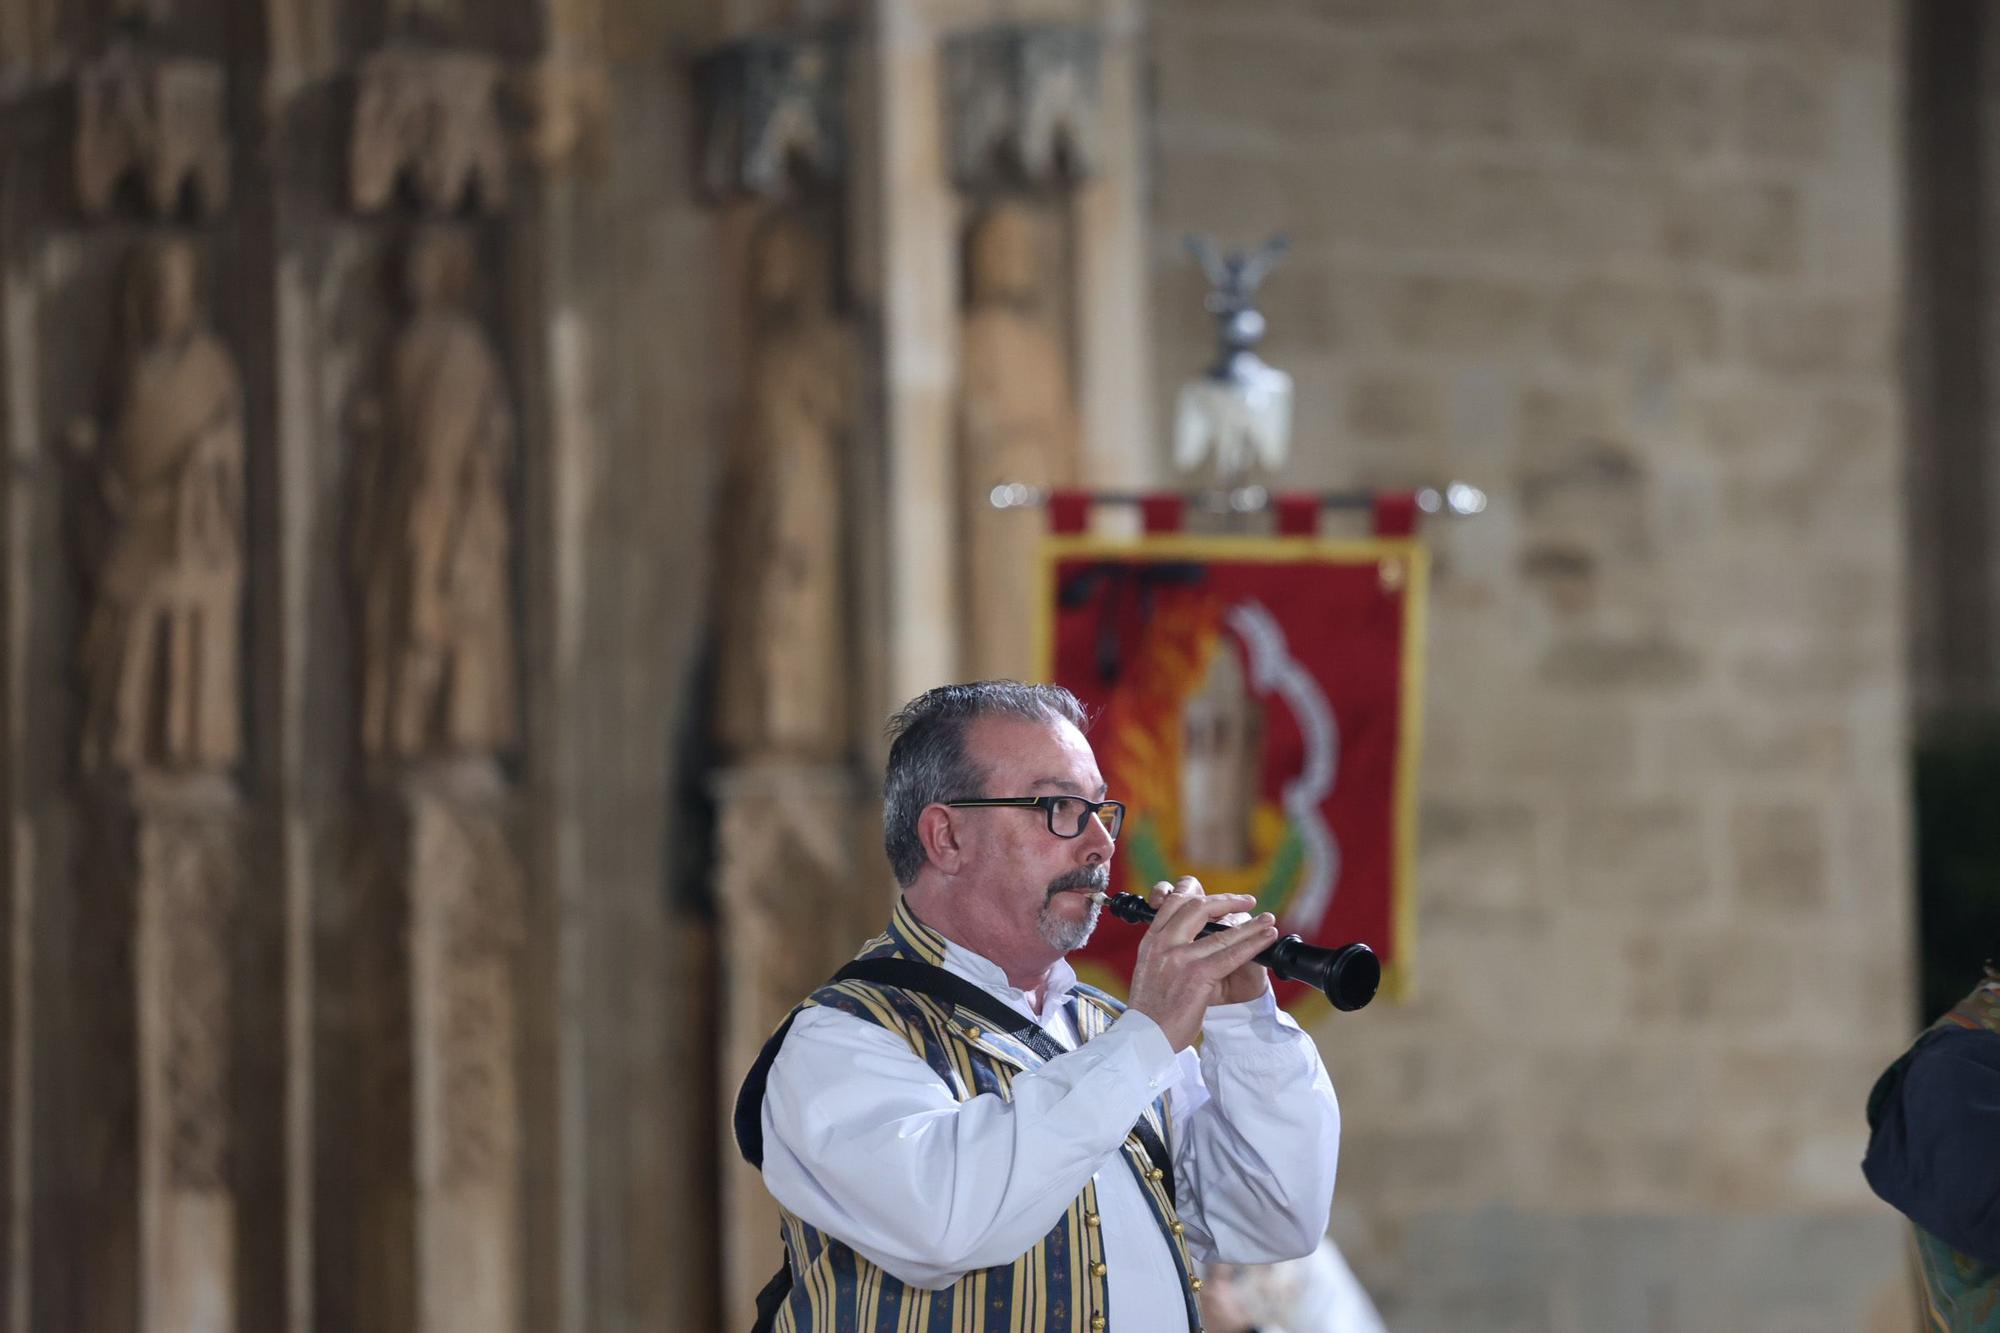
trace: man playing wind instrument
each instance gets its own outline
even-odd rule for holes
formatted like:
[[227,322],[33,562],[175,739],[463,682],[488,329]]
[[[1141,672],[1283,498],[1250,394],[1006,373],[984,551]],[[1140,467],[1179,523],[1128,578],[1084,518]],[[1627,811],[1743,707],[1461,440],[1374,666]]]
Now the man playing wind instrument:
[[[989,682],[932,689],[894,717],[885,789],[885,847],[903,892],[888,926],[834,982],[809,996],[771,1041],[738,1102],[737,1137],[782,1208],[786,1266],[759,1303],[766,1325],[777,1329],[910,1328],[1145,1333],[1199,1326],[1197,1261],[1268,1262],[1312,1253],[1326,1228],[1337,1162],[1340,1111],[1313,1041],[1276,1005],[1266,970],[1250,960],[1278,937],[1272,916],[1244,917],[1250,897],[1206,894],[1192,878],[1158,886],[1126,1004],[1079,982],[1064,957],[1090,937],[1124,813],[1107,795],[1076,698],[1060,687]],[[1204,925],[1229,918],[1231,930],[1200,938]]]

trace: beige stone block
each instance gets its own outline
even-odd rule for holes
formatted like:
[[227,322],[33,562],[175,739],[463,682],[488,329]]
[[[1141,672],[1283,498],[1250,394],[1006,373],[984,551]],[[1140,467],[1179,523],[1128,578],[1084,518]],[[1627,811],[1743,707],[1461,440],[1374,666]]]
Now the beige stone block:
[[1707,1061],[1686,1045],[1655,1041],[1611,1050],[1569,1049],[1536,1057],[1531,1081],[1547,1098],[1547,1118],[1536,1140],[1552,1196],[1558,1201],[1588,1201],[1592,1207],[1629,1206],[1639,1198],[1662,1202],[1684,1199],[1702,1151],[1699,1128]]
[[1844,387],[1823,394],[1814,400],[1808,442],[1816,461],[1829,469],[1866,471],[1878,484],[1893,484],[1899,479],[1904,443],[1904,426],[1894,383],[1884,381],[1874,393]]
[[1656,627],[1644,627],[1631,632],[1581,631],[1563,636],[1548,645],[1537,673],[1543,683],[1560,688],[1661,691],[1694,685],[1703,677],[1702,660],[1697,652]]
[[1798,190],[1785,182],[1728,182],[1678,188],[1669,200],[1659,230],[1663,254],[1675,261],[1758,275],[1777,275],[1797,272],[1802,264],[1803,228]]
[[[1880,923],[1891,937],[1908,924],[1907,876],[1912,857],[1909,842],[1907,811],[1901,798],[1873,788],[1850,788],[1841,789],[1829,802],[1835,817],[1834,847],[1837,855],[1834,877],[1840,903],[1850,912],[1865,913]],[[1858,773],[1855,777],[1866,782],[1883,771],[1896,772],[1893,767],[1874,774]]]
[[1172,220],[1172,234],[1191,232],[1230,238],[1237,245],[1288,229],[1295,231],[1310,223],[1318,211],[1306,206],[1297,172],[1284,171],[1275,159],[1223,150],[1197,150],[1177,154],[1160,172],[1158,215]]
[[1356,371],[1350,382],[1345,423],[1354,434],[1379,441],[1403,443],[1440,440],[1445,432],[1446,410],[1442,390],[1436,379],[1430,375],[1384,370]]
[[[1299,179],[1340,181],[1339,207],[1302,210],[1285,222],[1301,245],[1335,244],[1373,247],[1390,254],[1419,253],[1441,261],[1452,255],[1474,256],[1485,262],[1504,257],[1547,259],[1575,263],[1643,260],[1652,251],[1647,239],[1657,230],[1654,180],[1628,172],[1568,172],[1553,165],[1477,160],[1446,168],[1419,155],[1372,143],[1364,149],[1341,147],[1312,154],[1292,172]],[[1229,228],[1238,235],[1248,229],[1240,219]]]
[[1563,538],[1537,540],[1522,547],[1517,564],[1517,573],[1526,586],[1543,594],[1554,609],[1565,614],[1583,613],[1596,604],[1598,557],[1588,544]]
[[1578,444],[1619,439],[1625,434],[1622,415],[1613,396],[1597,387],[1575,388],[1533,383],[1520,392],[1516,415],[1516,430],[1523,465],[1531,469],[1546,468],[1551,461],[1568,459]]
[[1404,1207],[1429,1199],[1447,1198],[1460,1200],[1494,1197],[1506,1157],[1498,1125],[1476,1125],[1460,1130],[1358,1127],[1344,1122],[1340,1170],[1340,1189],[1368,1197],[1396,1200]]
[[1789,161],[1809,161],[1826,153],[1831,122],[1828,103],[1829,71],[1821,62],[1792,58],[1755,59],[1744,69],[1737,97],[1735,140],[1751,157]]
[[1482,772],[1489,779],[1551,783],[1575,790],[1588,790],[1631,779],[1636,774],[1636,722],[1629,709],[1524,700],[1502,712],[1482,718],[1486,729]]
[[1274,31],[1266,27],[1159,25],[1152,47],[1162,120],[1196,130],[1205,137],[1237,136],[1275,145],[1293,139],[1350,133],[1376,116],[1369,106],[1371,51],[1361,44],[1336,40],[1338,29]]
[[1555,347],[1567,357],[1584,365],[1627,362],[1640,357],[1680,364],[1710,361],[1717,355],[1722,337],[1721,306],[1712,290],[1695,286],[1662,287],[1603,277],[1590,277],[1567,287],[1556,300],[1553,321]]
[[1589,800],[1567,811],[1562,843],[1566,901],[1594,905],[1631,905],[1651,912],[1691,908],[1711,898],[1713,874],[1707,852],[1708,838],[1700,809],[1682,798],[1621,801]]
[[1467,243],[1488,254],[1512,252],[1569,262],[1639,261],[1647,255],[1645,239],[1653,229],[1658,209],[1653,176],[1616,172],[1584,172],[1537,167],[1490,167],[1470,173],[1472,179],[1453,191],[1465,213]]
[[1901,677],[1901,646],[1892,633],[1873,633],[1867,639],[1781,627],[1763,630],[1732,651],[1731,676],[1749,695],[1762,699],[1794,700],[1809,695],[1828,697],[1846,696],[1856,690],[1891,686]]
[[1625,952],[1630,964],[1630,1005],[1632,1015],[1640,1021],[1700,1029],[1730,1024],[1771,1025],[1785,1022],[1792,1009],[1796,981],[1789,952],[1794,948],[1789,938],[1740,926],[1694,929],[1671,925],[1632,941]]
[[1650,770],[1664,787],[1681,788],[1693,783],[1712,781],[1721,775],[1750,780],[1834,779],[1846,771],[1851,757],[1851,736],[1841,708],[1827,706],[1783,712],[1767,708],[1729,708],[1701,705],[1663,708],[1648,714],[1643,731]]
[[1399,276],[1384,283],[1380,321],[1382,330],[1397,348],[1424,353],[1481,353],[1518,357],[1533,349],[1544,335],[1549,314],[1547,298],[1536,284],[1477,275],[1424,273]]
[[1378,47],[1368,104],[1373,121],[1385,129],[1419,142],[1515,141],[1524,138],[1548,118],[1537,114],[1536,104],[1549,96],[1550,86],[1560,75],[1561,60],[1548,46],[1520,36],[1496,42],[1491,31],[1464,35],[1424,34]]
[[1756,382],[1698,391],[1694,397],[1692,414],[1696,423],[1695,438],[1717,456],[1796,456],[1804,452],[1821,430],[1821,418],[1815,403],[1804,395]]
[[1835,469],[1807,459],[1792,462],[1773,457],[1762,467],[1727,470],[1717,482],[1723,523],[1739,531],[1793,541],[1823,543],[1827,550],[1851,549],[1854,537],[1880,524],[1881,480],[1871,475],[1873,469]]
[[1538,848],[1539,821],[1534,810],[1524,802],[1504,799],[1480,801],[1432,797],[1422,803],[1419,822],[1419,881],[1424,887],[1428,913],[1474,916],[1519,911],[1540,900],[1543,875]]
[[1802,802],[1752,804],[1732,810],[1729,820],[1729,836],[1736,900],[1746,906],[1793,911],[1823,909],[1830,900],[1826,815],[1822,807]]
[[1381,1041],[1365,1049],[1355,1049],[1355,1039],[1336,1029],[1337,1018],[1325,1030],[1326,1057],[1341,1095],[1344,1118],[1351,1124],[1421,1128],[1428,1131],[1463,1130],[1505,1118],[1514,1095],[1515,1072],[1509,1062],[1492,1059],[1491,1035],[1459,1027],[1426,1033],[1420,1040]]
[[1670,53],[1653,44],[1599,49],[1581,60],[1573,74],[1567,133],[1588,150],[1636,156],[1649,160],[1698,161],[1714,153],[1727,136],[1724,66],[1710,57]]
[[1752,368],[1775,376],[1868,379],[1886,375],[1890,371],[1894,317],[1883,300],[1777,296],[1746,303],[1743,327],[1743,350]]

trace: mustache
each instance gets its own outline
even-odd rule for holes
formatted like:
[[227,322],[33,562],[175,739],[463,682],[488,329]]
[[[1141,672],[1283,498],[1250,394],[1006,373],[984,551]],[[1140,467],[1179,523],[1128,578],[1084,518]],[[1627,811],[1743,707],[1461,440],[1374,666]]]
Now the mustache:
[[1047,895],[1050,899],[1062,892],[1085,890],[1104,892],[1110,888],[1110,872],[1108,864],[1100,863],[1092,866],[1080,867],[1064,874],[1049,883]]

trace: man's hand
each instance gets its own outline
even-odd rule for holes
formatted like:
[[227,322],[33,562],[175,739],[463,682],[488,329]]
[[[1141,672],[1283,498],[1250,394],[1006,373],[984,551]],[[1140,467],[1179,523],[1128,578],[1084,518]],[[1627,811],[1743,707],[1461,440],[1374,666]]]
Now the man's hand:
[[1148,899],[1158,913],[1139,946],[1130,991],[1129,1006],[1158,1023],[1177,1052],[1193,1044],[1208,1006],[1236,1002],[1260,996],[1269,985],[1264,969],[1250,960],[1279,937],[1274,917],[1267,913],[1205,938],[1197,938],[1202,927],[1255,904],[1249,895],[1206,895],[1197,880],[1185,876],[1174,885],[1156,884]]

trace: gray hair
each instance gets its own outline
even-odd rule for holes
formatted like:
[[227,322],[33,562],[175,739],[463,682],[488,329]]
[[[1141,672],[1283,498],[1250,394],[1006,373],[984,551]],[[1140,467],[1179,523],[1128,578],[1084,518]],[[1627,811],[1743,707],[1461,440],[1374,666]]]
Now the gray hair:
[[948,685],[934,688],[913,699],[890,719],[886,730],[891,741],[884,786],[884,847],[897,882],[905,888],[912,884],[928,859],[917,830],[920,814],[930,804],[993,794],[978,790],[985,775],[965,751],[964,737],[973,722],[986,717],[1008,717],[1051,724],[1064,720],[1084,731],[1089,721],[1081,702],[1065,687],[1003,680]]

